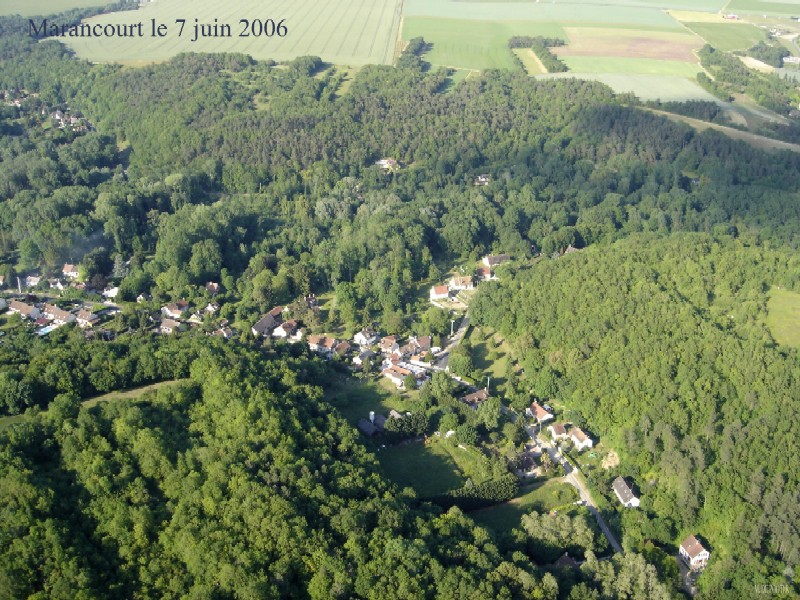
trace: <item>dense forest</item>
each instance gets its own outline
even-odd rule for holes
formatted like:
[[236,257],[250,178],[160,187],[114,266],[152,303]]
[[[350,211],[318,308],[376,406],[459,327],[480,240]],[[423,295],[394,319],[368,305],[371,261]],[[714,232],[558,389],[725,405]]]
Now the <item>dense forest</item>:
[[715,598],[729,588],[731,597],[746,597],[764,573],[772,573],[772,583],[781,582],[782,564],[794,569],[800,560],[800,518],[796,500],[800,486],[796,458],[799,454],[797,423],[787,416],[799,410],[800,369],[797,350],[778,349],[764,323],[766,293],[772,285],[800,290],[800,262],[792,251],[762,248],[750,240],[685,233],[665,240],[648,234],[541,262],[518,272],[511,281],[481,287],[469,310],[478,323],[494,326],[513,339],[526,374],[541,395],[562,400],[574,419],[624,455],[622,472],[591,472],[586,474],[600,492],[609,494],[611,480],[619,474],[634,477],[642,489],[642,510],[623,514],[626,546],[639,549],[649,540],[670,546],[699,528],[710,541],[718,557],[700,580],[704,592]]
[[[20,20],[0,20],[0,276],[58,275],[64,262],[77,262],[85,289],[69,288],[62,298],[92,302],[109,281],[120,287],[114,341],[89,340],[73,325],[42,338],[6,322],[0,346],[0,413],[29,416],[0,433],[0,597],[278,597],[670,598],[672,588],[648,561],[653,543],[673,553],[680,536],[703,529],[716,557],[699,582],[705,598],[740,598],[757,582],[783,583],[798,563],[796,406],[797,352],[777,348],[763,324],[765,294],[771,285],[799,286],[800,156],[787,152],[767,153],[712,131],[699,132],[652,114],[600,84],[570,79],[533,80],[520,73],[489,71],[459,83],[420,60],[425,40],[414,40],[396,67],[367,66],[352,78],[312,56],[281,65],[240,55],[181,55],[165,63],[135,69],[77,61],[59,43],[20,36]],[[419,290],[442,278],[454,261],[472,261],[493,250],[516,258],[502,282],[483,284],[470,310],[475,323],[496,327],[511,341],[523,371],[508,387],[511,403],[530,402],[530,390],[566,405],[576,421],[620,451],[620,472],[588,473],[591,485],[607,494],[609,476],[632,476],[643,488],[643,510],[623,515],[625,553],[600,561],[590,529],[580,518],[546,521],[534,512],[500,541],[456,508],[506,498],[517,489],[503,473],[484,489],[465,488],[431,504],[379,477],[375,458],[322,395],[333,368],[304,350],[256,342],[249,328],[266,310],[283,303],[311,328],[338,327],[350,332],[374,323],[388,332],[445,335],[450,315],[438,309],[419,310]],[[204,284],[219,282],[219,314],[242,334],[227,344],[202,329],[170,339],[152,334],[152,317],[163,303],[183,298],[196,307],[211,300]],[[135,385],[186,378],[143,399],[79,408],[82,398]],[[705,59],[735,84],[785,92],[780,83],[735,79],[737,69],[707,49]],[[324,324],[293,300],[311,293],[331,295],[333,305]],[[541,567],[565,547],[581,553],[586,562],[572,572]],[[436,396],[437,378],[420,395],[425,409],[456,402],[449,389]],[[493,418],[485,409],[458,428],[465,442]],[[464,345],[451,356],[453,372],[473,370]],[[713,105],[670,107],[686,114],[713,114]],[[58,127],[55,112],[76,116],[79,127]],[[431,431],[432,423],[408,420],[414,434]],[[374,163],[389,156],[399,165],[388,172]],[[557,258],[569,245],[583,250]],[[49,293],[44,278],[35,293]]]

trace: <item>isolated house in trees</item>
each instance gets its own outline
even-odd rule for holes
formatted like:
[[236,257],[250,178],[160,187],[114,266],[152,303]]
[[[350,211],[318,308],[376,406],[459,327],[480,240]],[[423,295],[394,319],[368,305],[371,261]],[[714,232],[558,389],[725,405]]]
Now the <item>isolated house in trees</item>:
[[639,507],[640,503],[639,498],[635,496],[632,489],[622,477],[617,477],[612,484],[612,488],[617,497],[622,505],[626,507]]
[[485,256],[482,260],[483,265],[490,268],[501,264],[506,262],[510,260],[510,256],[506,254],[500,254],[498,255],[489,255]]
[[449,298],[449,290],[448,286],[444,285],[438,286],[433,286],[430,291],[430,300],[441,300]]
[[539,403],[534,401],[531,405],[526,411],[528,415],[535,418],[540,424],[546,421],[551,420],[555,417],[543,407]]
[[471,409],[477,410],[478,406],[483,402],[487,400],[490,396],[488,390],[484,388],[477,391],[469,394],[461,398],[461,401],[468,405]]
[[684,562],[693,570],[700,570],[705,567],[710,557],[710,552],[704,548],[694,535],[689,535],[682,543],[679,549],[679,553]]
[[574,445],[576,450],[581,451],[588,448],[592,448],[593,444],[593,440],[589,437],[579,428],[573,427],[570,432],[570,438]]

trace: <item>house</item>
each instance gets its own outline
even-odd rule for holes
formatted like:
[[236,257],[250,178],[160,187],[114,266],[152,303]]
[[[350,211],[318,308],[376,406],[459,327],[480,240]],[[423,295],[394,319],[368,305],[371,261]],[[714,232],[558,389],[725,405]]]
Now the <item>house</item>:
[[399,348],[399,344],[397,342],[397,337],[393,335],[387,336],[381,339],[380,346],[381,352],[385,354],[390,354]]
[[430,300],[440,300],[449,298],[449,288],[445,284],[440,286],[433,286],[430,290]]
[[52,304],[45,304],[42,313],[45,317],[52,320],[57,325],[62,325],[76,320],[75,315]]
[[363,351],[353,358],[353,363],[359,367],[363,366],[366,361],[372,359],[376,354],[372,351],[368,349]]
[[570,432],[570,438],[574,445],[576,450],[581,451],[587,448],[592,448],[593,444],[593,440],[586,435],[580,428],[573,427]]
[[163,319],[160,324],[160,328],[159,329],[162,334],[172,334],[178,332],[180,329],[181,323],[171,319]]
[[198,325],[203,323],[203,313],[199,311],[192,313],[188,320],[189,322],[190,323]]
[[84,309],[82,309],[77,312],[76,318],[78,325],[82,328],[92,327],[100,320],[97,316],[89,311]]
[[102,296],[108,300],[111,300],[116,298],[119,292],[119,287],[110,287],[103,290]]
[[19,315],[24,318],[33,319],[37,319],[41,316],[41,312],[36,306],[16,300],[12,300],[9,305],[9,311]]
[[169,318],[173,319],[177,319],[181,318],[182,314],[188,309],[188,302],[182,299],[164,306],[161,309],[162,314]]
[[57,289],[58,291],[62,291],[67,288],[66,287],[62,282],[60,279],[48,279],[48,285],[49,285],[51,289]]
[[408,360],[411,364],[420,367],[431,367],[430,363],[425,361],[425,355],[416,353],[410,356]]
[[62,270],[62,274],[68,278],[74,279],[78,278],[79,274],[77,265],[72,264],[68,263],[64,263]]
[[528,409],[525,410],[527,415],[535,418],[540,424],[546,421],[551,420],[555,417],[537,402],[535,400]]
[[136,298],[136,302],[138,303],[142,303],[148,301],[152,299],[151,295],[147,293],[140,293]]
[[558,423],[554,423],[549,425],[547,429],[551,436],[554,441],[563,440],[567,439],[567,435],[566,428],[563,424]]
[[471,276],[454,276],[449,283],[449,288],[452,290],[470,290],[474,289],[474,284],[473,280]]
[[207,305],[204,310],[209,313],[211,314],[215,314],[219,311],[220,307],[219,304],[215,303],[212,302]]
[[369,346],[375,344],[379,338],[377,334],[373,329],[369,328],[365,328],[360,331],[356,333],[353,339],[354,343],[360,346]]
[[640,501],[638,497],[636,497],[631,488],[623,478],[618,476],[612,483],[612,488],[617,497],[622,505],[626,507],[639,507]]
[[477,409],[480,404],[485,401],[490,397],[488,390],[484,388],[477,391],[469,394],[459,399],[470,407],[470,408]]
[[226,339],[230,339],[234,336],[234,331],[229,327],[222,327],[214,331],[212,335]]
[[308,338],[308,345],[311,350],[327,357],[330,357],[331,353],[338,343],[337,339],[319,335],[313,335]]
[[31,276],[26,276],[24,281],[25,283],[25,287],[31,289],[29,288],[34,288],[39,285],[42,278],[40,276],[30,275]]
[[417,351],[421,353],[430,352],[432,345],[432,340],[431,336],[421,336],[419,337],[411,337],[409,341],[412,345],[416,346]]
[[705,567],[710,557],[709,551],[704,548],[694,535],[690,535],[680,544],[679,553],[684,562],[693,570],[700,570]]
[[408,375],[412,375],[412,371],[396,365],[389,367],[383,371],[383,375],[389,379],[399,388],[404,387],[404,380]]
[[476,275],[479,281],[487,281],[492,279],[492,273],[491,268],[487,267],[479,267],[476,271]]
[[220,293],[221,287],[219,283],[209,281],[205,285],[205,290],[213,297]]
[[488,174],[481,174],[474,178],[474,186],[486,186],[490,183],[491,179]]
[[292,341],[299,341],[302,337],[302,332],[299,328],[298,322],[294,320],[289,320],[276,327],[272,333],[273,337],[285,339]]
[[342,341],[334,347],[333,352],[342,357],[346,355],[351,349],[351,345],[346,341]]
[[398,170],[400,166],[398,161],[392,158],[382,158],[374,163],[385,171],[394,171]]
[[271,333],[273,329],[282,323],[282,317],[283,307],[277,306],[256,322],[251,329],[254,336],[259,337]]
[[319,306],[318,301],[315,294],[311,293],[311,294],[304,296],[304,301],[307,307],[312,310],[316,310]]
[[497,255],[488,255],[483,257],[482,261],[483,265],[490,268],[506,262],[510,260],[510,256],[506,254],[501,254]]
[[579,567],[578,563],[571,557],[570,557],[568,552],[566,552],[554,563],[554,567],[561,569],[567,568],[572,569],[578,569]]

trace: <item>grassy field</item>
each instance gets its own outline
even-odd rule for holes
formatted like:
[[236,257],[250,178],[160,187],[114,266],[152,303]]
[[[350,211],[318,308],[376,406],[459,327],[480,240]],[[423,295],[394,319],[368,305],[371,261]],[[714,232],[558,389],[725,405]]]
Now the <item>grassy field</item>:
[[516,35],[525,35],[564,36],[563,29],[553,23],[541,23],[525,21],[486,21],[408,16],[404,18],[403,38],[408,40],[420,36],[432,44],[432,50],[424,55],[425,60],[435,65],[448,66],[466,69],[514,68],[514,62],[508,47],[508,39]]
[[380,462],[385,475],[401,487],[413,487],[420,497],[428,497],[445,493],[450,490],[460,487],[465,481],[461,471],[449,452],[444,449],[444,444],[415,442],[409,444],[381,449],[376,455]]
[[[469,331],[468,338],[473,347],[472,356],[475,367],[483,372],[483,384],[486,377],[491,377],[491,389],[503,392],[505,383],[505,374],[511,359],[510,349],[505,341],[490,328],[481,329],[473,327]],[[493,350],[489,346],[489,340],[493,337],[498,344]]]
[[394,386],[385,377],[377,380],[358,380],[348,377],[342,377],[330,385],[326,392],[326,400],[333,404],[350,423],[355,426],[360,418],[367,418],[370,411],[386,414],[392,409],[402,411],[413,410],[413,405],[399,394]]
[[759,0],[731,0],[726,7],[726,12],[750,12],[758,14],[795,15],[800,15],[800,9],[796,2],[778,2]]
[[635,57],[696,63],[697,59],[692,51],[703,46],[703,41],[698,37],[685,32],[647,31],[640,31],[632,29],[590,27],[564,27],[569,41],[567,46],[556,49],[559,57],[574,56]]
[[791,347],[800,347],[800,293],[793,292],[773,287],[769,293],[766,322],[774,338],[779,344]]
[[698,100],[717,101],[714,97],[702,88],[694,81],[685,77],[657,75],[627,74],[611,73],[602,74],[597,73],[567,73],[537,76],[538,78],[559,77],[567,76],[595,80],[604,83],[619,93],[632,93],[644,101],[660,99],[664,101]]
[[519,58],[528,74],[533,75],[547,73],[547,71],[542,63],[530,48],[517,48],[512,50],[515,55]]
[[766,32],[750,24],[738,23],[685,22],[684,24],[715,48],[725,51],[750,48],[757,42],[766,39]]
[[577,491],[570,485],[559,481],[551,480],[544,483],[535,484],[527,488],[523,488],[519,496],[506,503],[489,508],[472,512],[470,515],[476,522],[497,532],[506,531],[519,526],[522,516],[532,511],[543,512],[549,512],[560,507],[570,505],[578,499]]
[[700,69],[697,65],[681,61],[660,60],[644,58],[584,56],[564,56],[558,55],[567,65],[573,73],[588,73],[601,74],[605,73],[653,75],[692,78],[696,76]]
[[[99,23],[148,23],[153,19],[168,26],[168,34],[162,38],[152,38],[148,30],[143,38],[80,39],[68,40],[68,44],[83,58],[96,62],[120,62],[131,64],[163,61],[180,52],[243,52],[259,59],[289,60],[298,56],[315,55],[329,62],[348,65],[389,64],[393,61],[400,23],[401,0],[331,0],[321,3],[310,0],[233,0],[224,3],[213,0],[159,0],[145,5],[142,9],[99,16],[89,21]],[[283,20],[288,32],[284,37],[240,37],[240,19],[268,19]],[[231,37],[202,38],[192,42],[195,18],[201,23],[229,24]],[[176,19],[187,19],[182,37]]]
[[102,0],[3,0],[0,4],[0,16],[13,15],[17,14],[25,17],[43,15],[48,15],[62,12],[71,9],[103,6],[111,3],[110,1]]

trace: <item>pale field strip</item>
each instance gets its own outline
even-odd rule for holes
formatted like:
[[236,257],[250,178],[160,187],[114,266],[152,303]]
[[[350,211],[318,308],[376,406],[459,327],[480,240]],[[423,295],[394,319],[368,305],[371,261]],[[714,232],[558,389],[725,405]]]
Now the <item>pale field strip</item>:
[[[374,63],[390,63],[393,57],[399,28],[401,0],[332,0],[322,3],[311,0],[236,0],[224,3],[217,0],[159,0],[148,4],[136,11],[127,11],[98,16],[87,21],[93,23],[145,23],[146,36],[142,38],[66,38],[62,40],[82,57],[97,62],[117,62],[138,63],[163,61],[180,52],[242,52],[259,59],[290,60],[298,56],[313,55],[332,63],[359,65]],[[284,37],[239,37],[240,19],[263,20],[272,19],[276,25],[282,18],[289,33]],[[195,17],[202,23],[212,24],[215,18],[231,27],[231,37],[206,38],[191,42]],[[168,36],[162,38],[149,37],[151,19],[169,26]],[[187,19],[183,35],[179,37],[176,19]]]

